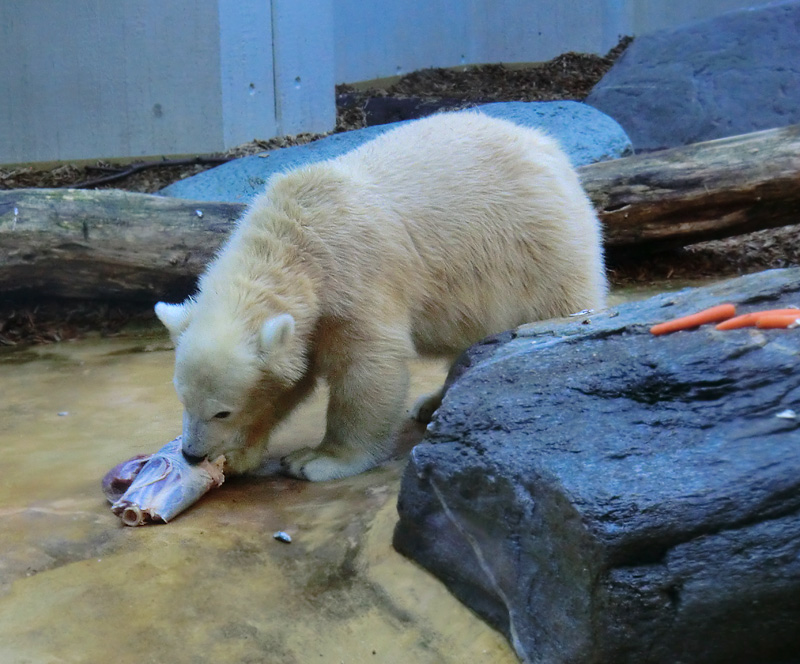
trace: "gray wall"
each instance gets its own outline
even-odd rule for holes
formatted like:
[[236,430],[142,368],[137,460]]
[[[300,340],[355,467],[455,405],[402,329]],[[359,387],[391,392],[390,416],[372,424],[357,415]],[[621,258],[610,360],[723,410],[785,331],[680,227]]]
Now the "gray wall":
[[101,0],[3,0],[0,4],[0,41],[5,52],[0,70],[0,162],[175,153],[221,148],[220,41],[216,0],[109,2]]
[[541,62],[567,50],[604,53],[624,34],[637,34],[759,3],[745,0],[409,0],[75,0],[0,0],[0,40],[4,52],[0,78],[0,163],[185,154],[218,151],[255,138],[331,130],[335,120],[333,85],[401,74],[421,68],[487,62]]
[[349,82],[402,74],[426,67],[446,67],[475,63],[544,61],[566,51],[603,52],[615,44],[624,27],[619,21],[617,5],[628,4],[617,0],[538,0],[405,0],[401,2],[364,2],[360,0],[337,0],[334,26],[336,37],[336,82]]

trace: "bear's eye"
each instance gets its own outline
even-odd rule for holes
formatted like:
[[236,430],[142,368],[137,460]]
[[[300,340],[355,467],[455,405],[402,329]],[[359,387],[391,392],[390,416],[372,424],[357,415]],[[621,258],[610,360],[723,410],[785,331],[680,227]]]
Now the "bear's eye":
[[228,418],[231,414],[231,412],[229,411],[222,411],[217,413],[213,416],[214,418],[215,419],[224,419]]

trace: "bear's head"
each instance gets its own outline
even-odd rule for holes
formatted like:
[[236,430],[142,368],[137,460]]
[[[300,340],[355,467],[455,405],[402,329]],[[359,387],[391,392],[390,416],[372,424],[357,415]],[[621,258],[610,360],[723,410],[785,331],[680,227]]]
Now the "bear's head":
[[174,385],[179,398],[184,407],[182,442],[182,450],[187,457],[201,458],[241,452],[247,441],[247,433],[278,395],[302,377],[305,369],[302,353],[298,351],[294,317],[287,313],[275,314],[260,322],[251,322],[229,315],[215,307],[203,307],[192,299],[180,304],[157,303],[155,313],[168,330],[176,346]]

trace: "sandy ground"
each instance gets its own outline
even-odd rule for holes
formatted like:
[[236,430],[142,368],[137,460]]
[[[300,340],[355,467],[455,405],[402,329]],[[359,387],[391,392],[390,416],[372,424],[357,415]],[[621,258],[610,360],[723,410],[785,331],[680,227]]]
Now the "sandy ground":
[[[0,661],[11,664],[123,662],[246,662],[451,663],[464,662],[507,664],[517,661],[505,639],[460,604],[437,579],[391,549],[404,456],[362,475],[337,482],[313,484],[283,477],[231,478],[169,524],[127,529],[111,512],[100,489],[100,479],[111,466],[135,454],[155,451],[180,429],[180,405],[171,386],[172,355],[164,333],[144,339],[88,339],[0,354],[5,399],[0,404],[0,446],[4,451],[4,477],[0,489]],[[274,455],[319,441],[324,425],[325,393],[321,390],[288,421],[274,440]],[[435,388],[443,379],[443,366],[418,361],[413,365],[412,396]],[[294,540],[288,545],[272,539],[275,531],[288,531]]]

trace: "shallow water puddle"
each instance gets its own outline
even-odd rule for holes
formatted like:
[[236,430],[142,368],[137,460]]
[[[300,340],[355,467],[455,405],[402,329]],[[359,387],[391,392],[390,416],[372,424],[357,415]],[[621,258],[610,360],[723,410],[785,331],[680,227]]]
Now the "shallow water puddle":
[[[3,471],[0,477],[0,661],[5,663],[88,662],[412,662],[517,662],[505,640],[466,609],[434,578],[390,548],[403,458],[359,477],[314,485],[281,477],[231,479],[169,525],[126,529],[111,513],[100,491],[99,480],[112,465],[135,454],[153,451],[179,433],[181,411],[171,385],[172,355],[160,337],[149,340],[86,340],[0,354],[0,447],[3,451]],[[275,436],[275,454],[320,439],[324,421],[324,392],[320,392]],[[437,386],[445,373],[439,364],[416,362],[412,397]],[[289,531],[294,541],[287,545],[272,538],[276,530]],[[408,441],[422,432],[409,428]]]

